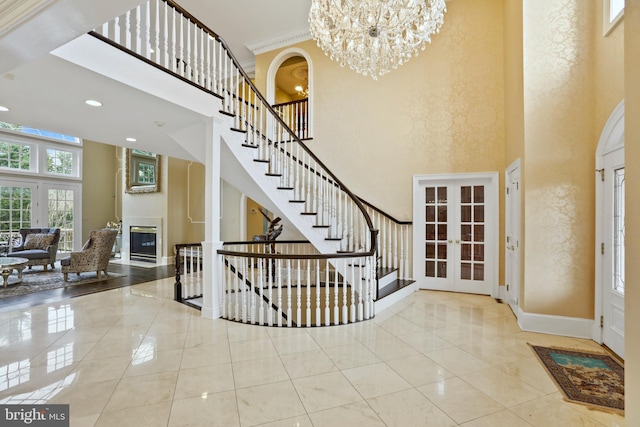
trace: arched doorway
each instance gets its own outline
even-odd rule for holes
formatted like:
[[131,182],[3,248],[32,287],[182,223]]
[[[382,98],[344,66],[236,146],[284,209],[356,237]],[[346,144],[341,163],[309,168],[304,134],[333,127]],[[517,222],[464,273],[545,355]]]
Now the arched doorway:
[[624,169],[624,99],[616,108],[608,119],[599,141],[596,153],[596,270],[594,339],[598,342],[604,344],[624,359],[624,296],[625,292],[624,257],[624,232],[625,228],[624,211],[625,202]]
[[270,65],[267,75],[267,100],[300,139],[312,139],[312,133],[312,65],[306,52],[297,48],[291,48],[285,50],[275,57]]

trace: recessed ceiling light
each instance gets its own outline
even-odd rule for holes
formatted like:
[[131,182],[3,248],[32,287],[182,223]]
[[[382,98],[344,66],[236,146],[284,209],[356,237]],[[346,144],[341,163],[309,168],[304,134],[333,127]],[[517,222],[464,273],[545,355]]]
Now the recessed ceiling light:
[[131,142],[136,142],[137,140],[137,139],[132,137],[128,137],[127,136],[126,141]]
[[102,103],[96,100],[88,99],[84,101],[86,104],[91,106],[98,107],[102,106]]
[[8,112],[9,110],[9,108],[4,106],[0,105],[0,112]]

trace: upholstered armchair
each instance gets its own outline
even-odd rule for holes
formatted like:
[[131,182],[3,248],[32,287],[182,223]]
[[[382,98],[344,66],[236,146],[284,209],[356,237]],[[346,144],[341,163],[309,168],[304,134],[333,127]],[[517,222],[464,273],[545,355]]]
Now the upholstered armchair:
[[35,265],[43,265],[46,272],[49,264],[53,268],[55,268],[56,255],[60,238],[60,228],[23,228],[19,230],[22,238],[20,246],[15,246],[11,249],[12,255],[16,257],[25,258],[29,260],[28,264],[29,268]]
[[114,229],[104,229],[100,230],[91,230],[89,239],[80,252],[71,252],[70,256],[61,260],[61,264],[64,280],[67,281],[68,277],[68,273],[96,272],[99,279],[102,271],[107,275],[107,270],[112,250],[118,231]]

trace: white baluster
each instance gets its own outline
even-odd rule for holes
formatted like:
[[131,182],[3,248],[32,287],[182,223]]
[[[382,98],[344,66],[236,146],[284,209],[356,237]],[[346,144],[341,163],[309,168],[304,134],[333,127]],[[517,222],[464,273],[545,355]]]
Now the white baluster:
[[256,315],[257,317],[256,308],[256,294],[255,289],[256,291],[255,270],[255,258],[249,258],[249,275],[250,285],[249,296],[250,300],[249,323],[256,323]]
[[329,276],[330,263],[328,259],[325,262],[325,286],[326,290],[325,297],[325,325],[328,326],[331,324],[330,319],[330,274]]
[[297,322],[296,320],[297,327],[302,327],[302,322],[301,299],[302,295],[301,284],[301,262],[299,258],[297,261],[297,310],[296,315]]
[[321,302],[320,297],[322,286],[321,287],[320,275],[321,271],[320,270],[320,260],[316,258],[315,265],[315,272],[316,284],[315,288],[316,298],[316,308],[315,312],[316,320],[316,326],[321,326]]
[[[312,290],[311,275],[312,265],[310,259],[305,260],[306,268],[306,310],[305,314],[306,318],[305,326],[311,326],[311,288]],[[299,322],[299,326],[301,326]]]
[[283,313],[282,306],[282,276],[281,272],[282,270],[281,259],[276,259],[276,269],[275,273],[277,277],[277,324],[280,328],[282,325],[282,311]]
[[263,268],[264,262],[264,258],[257,258],[258,264],[258,274],[259,296],[259,323],[263,325],[265,324],[265,313],[264,306],[265,308],[264,295],[264,272]]
[[340,324],[340,319],[339,314],[340,316],[339,303],[339,291],[340,287],[338,265],[338,259],[334,260],[335,266],[334,271],[333,269],[334,275],[334,293],[333,310],[334,324]]
[[366,273],[366,260],[364,257],[358,259],[359,268],[358,269],[359,274],[358,275],[358,283],[357,287],[358,301],[357,309],[358,317],[358,321],[362,321],[364,316],[363,309],[363,269]]
[[291,266],[291,259],[287,259],[287,270],[286,268],[287,274],[287,301],[286,305],[287,321],[287,326],[290,327],[292,326],[292,294],[291,296],[292,288],[292,282],[293,276]]
[[200,266],[202,265],[201,254],[202,256],[201,247],[197,247],[197,251],[196,272],[195,270],[196,278],[196,296],[199,296],[203,294],[202,289],[202,282],[201,284],[202,272]]
[[[341,316],[340,323],[348,323],[349,319],[348,312],[348,294],[349,284],[347,280],[348,273],[347,258],[342,259],[343,269],[342,271],[344,272],[343,276],[342,293],[343,291],[342,311]],[[354,266],[350,269],[353,271]]]
[[350,288],[351,292],[350,305],[349,310],[350,314],[349,321],[352,323],[356,321],[355,298],[356,288],[357,290],[356,283],[356,275],[355,273],[356,269],[360,272],[362,267],[359,262],[356,258],[352,258],[351,261],[352,265],[351,272],[351,284]]

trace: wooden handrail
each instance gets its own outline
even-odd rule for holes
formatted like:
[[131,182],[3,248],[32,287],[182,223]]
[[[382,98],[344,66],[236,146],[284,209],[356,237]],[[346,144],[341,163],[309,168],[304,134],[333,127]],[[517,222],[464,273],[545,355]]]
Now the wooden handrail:
[[395,223],[399,225],[412,225],[412,221],[404,221],[396,219],[394,217],[380,209],[370,203],[359,197],[360,201],[365,205],[384,216]]
[[273,107],[274,108],[283,107],[300,103],[308,102],[309,99],[308,98],[304,98],[304,99],[297,100],[285,102],[283,103],[274,104]]

